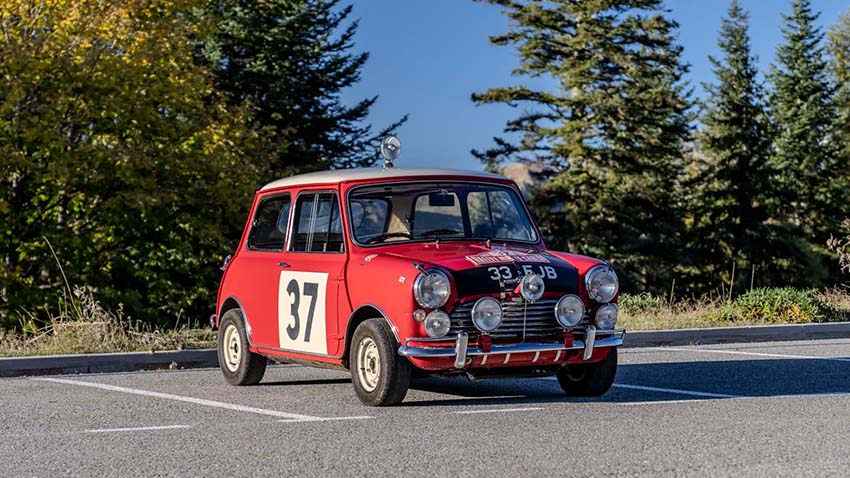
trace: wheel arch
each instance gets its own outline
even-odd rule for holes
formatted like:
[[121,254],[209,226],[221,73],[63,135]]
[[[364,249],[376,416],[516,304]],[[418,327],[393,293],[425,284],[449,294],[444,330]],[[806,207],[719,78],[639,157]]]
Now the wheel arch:
[[365,304],[356,309],[350,316],[346,329],[344,350],[342,356],[342,362],[348,369],[349,365],[348,357],[350,353],[351,343],[354,332],[359,325],[367,320],[377,318],[384,319],[389,326],[398,345],[401,344],[398,329],[385,312],[380,308],[372,304]]
[[245,324],[249,345],[252,345],[252,328],[249,320],[244,308],[239,300],[234,296],[229,296],[224,300],[216,317],[216,327],[219,327],[222,316],[227,312],[234,309],[238,309],[240,311]]

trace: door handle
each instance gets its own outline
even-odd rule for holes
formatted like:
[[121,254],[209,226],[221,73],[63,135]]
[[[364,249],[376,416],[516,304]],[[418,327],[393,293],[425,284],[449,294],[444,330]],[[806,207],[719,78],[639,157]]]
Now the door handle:
[[278,265],[279,267],[284,268],[288,268],[291,266],[288,263],[284,262],[279,262]]

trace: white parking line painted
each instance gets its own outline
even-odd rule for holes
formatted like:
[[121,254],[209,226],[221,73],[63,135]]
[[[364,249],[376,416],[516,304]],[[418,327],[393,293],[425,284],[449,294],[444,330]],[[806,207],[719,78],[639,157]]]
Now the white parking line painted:
[[700,353],[738,355],[778,358],[786,358],[810,360],[820,360],[842,362],[850,362],[850,358],[831,357],[811,356],[799,355],[766,353],[758,352],[750,352],[735,350],[707,349],[691,348],[656,347],[655,350]]
[[101,433],[124,432],[153,431],[162,430],[185,429],[192,428],[188,425],[171,425],[167,426],[158,426],[140,427],[118,428],[92,429],[84,430],[84,433]]
[[339,417],[317,418],[313,418],[305,420],[303,419],[296,419],[278,420],[278,422],[283,423],[315,422],[320,421],[324,422],[331,421],[356,420],[363,420],[375,418],[372,416],[347,416],[345,417]]
[[186,402],[204,406],[220,408],[229,410],[277,417],[301,421],[313,421],[315,422],[326,421],[330,419],[339,419],[343,417],[326,418],[278,411],[245,406],[203,399],[130,388],[98,383],[65,379],[51,378],[33,378],[30,380],[51,382],[72,385],[90,387],[105,390],[151,397]]
[[545,410],[542,408],[508,408],[504,409],[477,410],[463,411],[450,412],[456,414],[473,414],[496,413],[521,412],[534,411],[540,411]]
[[741,396],[734,395],[705,392],[676,389],[654,387],[634,385],[624,384],[613,384],[612,387],[626,389],[630,389],[646,391],[666,393],[711,398],[741,398]]
[[[642,405],[656,405],[679,404],[688,404],[692,403],[710,401],[705,398],[697,398],[695,399],[671,400],[641,401],[643,402],[617,402],[617,405],[629,406]],[[747,396],[742,398],[748,398]]]

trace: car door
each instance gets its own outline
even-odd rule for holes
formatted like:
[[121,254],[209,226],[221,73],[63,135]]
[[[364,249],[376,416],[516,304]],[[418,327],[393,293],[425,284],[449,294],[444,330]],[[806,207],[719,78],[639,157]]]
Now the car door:
[[278,278],[282,263],[289,224],[292,200],[289,192],[276,192],[259,198],[250,227],[244,251],[240,251],[237,267],[230,271],[237,297],[243,307],[249,327],[249,338],[252,344],[259,347],[274,348],[278,347],[277,314]]
[[284,350],[309,354],[339,356],[345,331],[339,329],[339,319],[350,312],[344,288],[344,274],[347,257],[343,235],[339,198],[336,191],[322,190],[303,190],[297,194],[293,210],[292,229],[287,251],[284,256],[285,266],[280,269],[278,281],[278,331],[279,347]]

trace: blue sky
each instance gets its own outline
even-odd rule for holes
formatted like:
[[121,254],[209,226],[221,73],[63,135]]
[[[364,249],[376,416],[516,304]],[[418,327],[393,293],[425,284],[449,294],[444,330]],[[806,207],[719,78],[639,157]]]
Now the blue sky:
[[[509,24],[498,7],[469,0],[359,0],[354,3],[353,17],[361,20],[356,40],[356,49],[370,52],[370,60],[363,69],[361,82],[344,93],[343,100],[349,103],[376,94],[380,97],[369,118],[375,127],[381,127],[408,113],[411,119],[399,130],[403,153],[396,164],[402,167],[441,167],[480,169],[482,165],[468,152],[473,148],[484,149],[492,144],[492,137],[500,134],[506,121],[516,115],[516,110],[503,105],[474,106],[470,99],[471,93],[492,87],[529,82],[523,78],[512,76],[511,72],[519,63],[513,48],[492,46],[488,41],[489,36],[507,31]],[[701,82],[713,80],[708,55],[718,55],[716,41],[721,19],[729,5],[729,0],[667,0],[665,4],[670,11],[669,15],[680,24],[679,43],[684,46],[683,60],[691,65],[689,79],[697,95],[702,94]],[[742,6],[750,12],[752,46],[764,72],[774,60],[776,47],[782,40],[780,31],[781,14],[790,10],[787,0],[741,0]],[[813,10],[822,12],[819,23],[825,29],[850,7],[847,0],[812,0]]]

